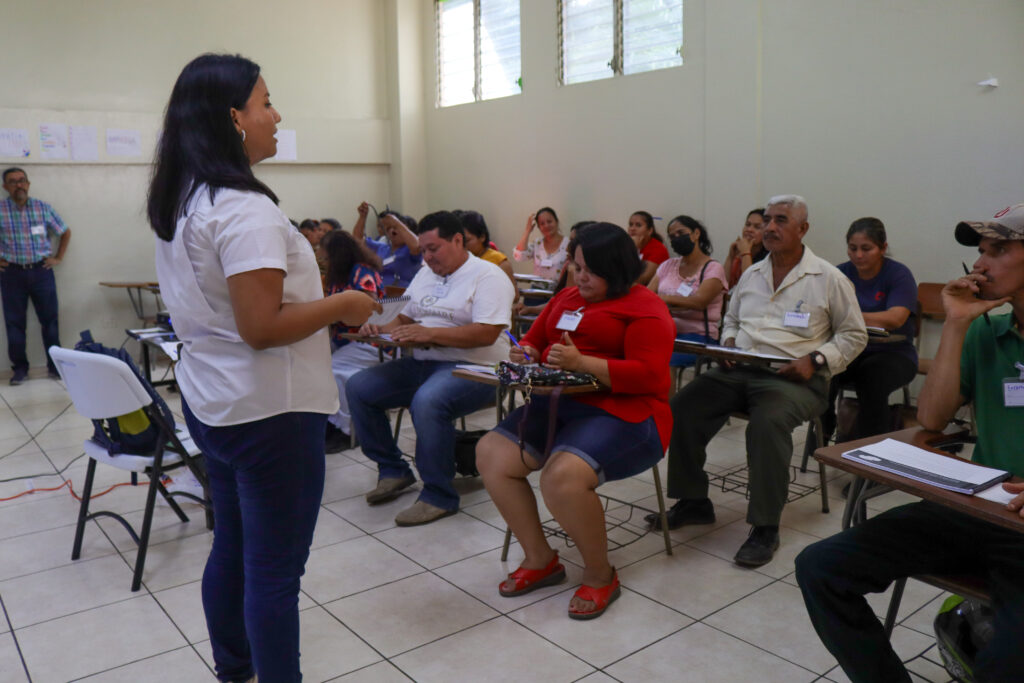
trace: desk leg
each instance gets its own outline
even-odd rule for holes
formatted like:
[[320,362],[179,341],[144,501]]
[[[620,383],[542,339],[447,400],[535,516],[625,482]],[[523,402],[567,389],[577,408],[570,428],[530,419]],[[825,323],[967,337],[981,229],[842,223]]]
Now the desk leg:
[[142,349],[143,372],[146,380],[152,385],[152,380],[150,362],[150,354],[148,345],[144,342],[141,343]]
[[844,530],[865,520],[861,509],[865,504],[861,497],[866,487],[866,480],[861,477],[855,477],[850,486],[848,493],[842,521],[842,527]]

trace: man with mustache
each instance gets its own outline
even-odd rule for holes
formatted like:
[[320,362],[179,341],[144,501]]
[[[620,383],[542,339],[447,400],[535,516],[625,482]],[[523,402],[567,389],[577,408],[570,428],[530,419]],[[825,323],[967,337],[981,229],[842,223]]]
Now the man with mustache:
[[[853,682],[911,681],[909,674],[892,648],[882,626],[865,599],[865,593],[884,591],[893,580],[919,574],[977,574],[987,579],[996,613],[993,640],[975,656],[973,681],[1019,681],[1024,666],[1024,533],[990,524],[932,502],[923,501],[898,507],[806,548],[796,560],[796,574],[811,620],[822,640]],[[972,272],[948,283],[941,293],[946,316],[939,347],[918,400],[918,420],[926,429],[943,430],[962,404],[973,403],[978,438],[971,458],[976,462],[1024,476],[1024,379],[1024,337],[1024,203],[1000,211],[990,221],[958,223],[954,232],[958,243],[978,247],[979,255]],[[1024,517],[1024,483],[1005,483],[1002,487],[1014,496],[1006,507]],[[987,316],[989,311],[1008,302],[1012,312]]]
[[[0,290],[10,358],[13,370],[10,385],[21,385],[27,377],[29,364],[26,352],[27,302],[31,299],[40,323],[45,350],[59,343],[57,291],[52,268],[62,261],[70,238],[70,231],[50,204],[29,197],[29,181],[23,168],[11,167],[2,172],[3,185],[10,198],[0,201]],[[48,373],[51,378],[60,377],[47,352]],[[51,239],[59,236],[57,254],[53,254]]]
[[771,255],[745,271],[733,292],[721,335],[724,346],[793,358],[776,372],[749,366],[731,367],[731,363],[698,376],[671,400],[674,422],[669,451],[668,496],[679,499],[667,514],[670,529],[687,524],[710,524],[716,520],[708,492],[709,479],[704,470],[706,447],[733,411],[749,412],[746,440],[750,476],[747,521],[754,527],[733,560],[741,566],[756,567],[770,562],[779,544],[778,523],[787,498],[790,460],[793,454],[792,429],[825,410],[830,376],[843,370],[864,348],[868,337],[852,284],[838,269],[815,255],[801,242],[809,227],[806,201],[795,194],[773,197],[766,208],[763,244]]

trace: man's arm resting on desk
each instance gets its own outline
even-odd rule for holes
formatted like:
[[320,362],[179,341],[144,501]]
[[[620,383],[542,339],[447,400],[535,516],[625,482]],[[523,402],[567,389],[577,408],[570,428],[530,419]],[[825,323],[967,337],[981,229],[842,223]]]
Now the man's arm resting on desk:
[[410,324],[405,324],[394,327],[390,332],[395,341],[403,342],[424,343],[455,348],[472,348],[492,345],[506,326],[493,324],[475,323],[453,327],[425,327],[410,321]]

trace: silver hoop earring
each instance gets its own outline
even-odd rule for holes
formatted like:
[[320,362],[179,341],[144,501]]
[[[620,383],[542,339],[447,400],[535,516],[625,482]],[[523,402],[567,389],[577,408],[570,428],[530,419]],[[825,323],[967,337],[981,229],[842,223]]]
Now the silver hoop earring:
[[241,141],[244,143],[246,140],[246,132],[243,128],[240,132],[241,136]]

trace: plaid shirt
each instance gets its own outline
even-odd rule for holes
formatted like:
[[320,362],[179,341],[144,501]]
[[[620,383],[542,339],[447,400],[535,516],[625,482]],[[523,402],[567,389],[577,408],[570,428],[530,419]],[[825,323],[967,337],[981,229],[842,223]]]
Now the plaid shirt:
[[49,233],[59,237],[68,229],[60,217],[50,205],[40,200],[29,198],[24,210],[20,210],[11,198],[0,201],[0,257],[10,262],[25,265],[38,262],[52,255],[52,247]]

